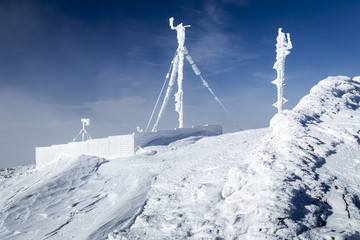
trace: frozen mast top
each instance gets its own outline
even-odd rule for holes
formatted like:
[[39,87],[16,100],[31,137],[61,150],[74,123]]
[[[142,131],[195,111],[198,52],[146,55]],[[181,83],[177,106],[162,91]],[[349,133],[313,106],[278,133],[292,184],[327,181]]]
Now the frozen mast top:
[[191,27],[191,25],[187,25],[183,26],[183,23],[178,24],[176,27],[174,27],[173,22],[174,22],[174,18],[172,16],[169,20],[169,23],[172,30],[176,30],[177,31],[177,35],[178,43],[179,44],[178,48],[182,48],[184,47],[185,39],[185,27]]
[[279,28],[278,32],[277,41],[276,47],[277,47],[276,51],[277,53],[276,57],[276,61],[273,67],[277,72],[277,78],[273,81],[271,82],[277,86],[278,98],[276,103],[272,105],[278,108],[278,112],[281,112],[283,104],[287,102],[288,100],[283,97],[284,79],[285,81],[284,73],[285,75],[285,59],[288,54],[290,54],[290,49],[292,49],[292,45],[289,32],[285,35],[282,31],[282,28]]

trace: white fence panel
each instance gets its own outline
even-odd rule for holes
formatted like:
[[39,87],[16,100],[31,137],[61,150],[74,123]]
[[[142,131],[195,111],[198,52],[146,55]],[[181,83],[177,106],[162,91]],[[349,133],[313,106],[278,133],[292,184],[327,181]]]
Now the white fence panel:
[[78,142],[77,147],[77,155],[88,155],[88,145],[86,141],[82,142]]
[[99,155],[97,156],[104,157],[108,157],[109,155],[109,142],[107,138],[103,138],[101,139],[97,139],[99,148]]
[[93,156],[99,156],[99,148],[98,139],[94,139],[86,141],[87,145],[88,145],[88,149],[87,154]]
[[130,134],[128,135],[112,136],[108,137],[109,143],[109,156],[112,157],[123,157],[130,156],[134,154],[134,134]]
[[37,147],[36,150],[36,164],[39,165],[44,165],[48,163],[52,160],[52,147]]
[[78,151],[77,150],[78,146],[78,142],[70,142],[69,144],[68,142],[69,148],[69,155],[78,155]]
[[60,145],[55,145],[51,146],[52,150],[52,159],[55,159],[60,157],[62,153],[63,154],[68,154],[69,150],[69,148],[67,144],[58,144]]
[[110,136],[109,138],[108,136],[109,146],[109,156],[111,157],[115,157],[120,155],[121,153],[120,147],[122,140],[121,136]]

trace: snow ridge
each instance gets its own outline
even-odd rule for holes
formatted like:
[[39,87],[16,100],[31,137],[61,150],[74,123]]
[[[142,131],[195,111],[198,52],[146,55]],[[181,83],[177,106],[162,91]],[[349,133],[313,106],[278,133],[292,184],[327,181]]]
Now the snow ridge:
[[[232,215],[244,220],[249,229],[239,231],[226,231],[226,238],[240,237],[246,239],[297,239],[329,239],[334,236],[346,238],[359,236],[359,222],[360,218],[359,209],[355,202],[347,201],[346,205],[351,205],[354,211],[352,218],[346,219],[351,225],[346,230],[343,225],[327,227],[327,221],[333,213],[333,208],[329,203],[329,194],[334,187],[334,182],[337,178],[335,174],[329,173],[320,179],[318,170],[323,167],[328,157],[337,153],[338,146],[345,144],[358,146],[359,140],[360,125],[357,123],[360,116],[356,111],[359,107],[360,97],[360,78],[351,79],[347,77],[338,76],[325,79],[312,89],[309,95],[305,96],[293,110],[286,110],[276,115],[271,121],[270,127],[272,132],[264,137],[259,147],[253,152],[248,160],[249,165],[245,179],[237,183],[239,190],[226,197],[221,207],[236,209]],[[348,187],[344,198],[352,199],[360,194],[358,189],[350,191]],[[338,119],[348,118],[347,125],[339,125]],[[244,206],[247,206],[247,212],[243,211]]]

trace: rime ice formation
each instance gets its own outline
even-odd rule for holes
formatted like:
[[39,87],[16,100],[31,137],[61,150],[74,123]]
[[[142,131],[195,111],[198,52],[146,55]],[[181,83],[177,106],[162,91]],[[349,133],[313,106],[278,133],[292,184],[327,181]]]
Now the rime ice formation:
[[289,32],[285,35],[282,31],[282,28],[280,28],[279,27],[276,47],[277,47],[276,51],[277,53],[276,57],[276,61],[273,67],[277,72],[277,78],[271,82],[277,86],[277,101],[274,105],[278,110],[278,112],[282,112],[283,104],[287,102],[288,100],[283,97],[283,93],[285,76],[284,77],[285,69],[285,59],[288,54],[290,54],[290,49],[292,49],[292,45]]
[[76,139],[81,135],[82,139],[82,141],[89,140],[92,138],[90,136],[85,129],[85,126],[90,126],[90,119],[86,118],[88,119],[83,118],[81,119],[82,125],[82,131],[81,129],[79,133],[73,140],[73,142],[77,140]]
[[152,130],[152,131],[156,131],[159,122],[168,103],[169,98],[172,91],[175,80],[177,74],[178,91],[175,95],[175,110],[179,115],[179,128],[183,128],[183,89],[182,85],[183,79],[184,52],[185,34],[185,28],[191,26],[189,25],[183,26],[183,23],[181,23],[175,27],[173,25],[174,18],[169,18],[169,24],[172,30],[176,30],[177,32],[178,45],[177,52],[174,59],[173,58],[172,70],[169,83],[164,100],[162,105],[156,122]]
[[190,27],[188,26],[183,26],[183,23],[181,23],[175,27],[173,25],[173,18],[169,19],[171,29],[177,31],[178,47],[178,59],[179,57],[178,64],[178,77],[177,81],[178,85],[178,91],[175,95],[175,111],[179,113],[179,128],[183,128],[183,85],[182,87],[183,80],[183,76],[184,54],[185,32],[185,27]]

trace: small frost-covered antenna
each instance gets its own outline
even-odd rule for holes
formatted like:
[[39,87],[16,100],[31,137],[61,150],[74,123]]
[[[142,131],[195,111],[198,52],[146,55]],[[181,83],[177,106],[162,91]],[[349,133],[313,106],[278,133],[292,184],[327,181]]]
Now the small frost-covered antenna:
[[73,142],[77,140],[76,139],[81,135],[82,137],[82,141],[86,141],[85,140],[86,137],[86,140],[90,140],[91,138],[90,136],[85,129],[85,126],[90,126],[90,119],[88,118],[83,118],[81,119],[82,125],[82,129],[79,133],[73,140]]
[[277,108],[278,108],[278,113],[282,111],[283,104],[287,102],[288,100],[283,97],[283,93],[285,77],[284,75],[285,73],[285,59],[288,54],[290,54],[290,49],[292,49],[292,45],[289,32],[285,35],[282,31],[282,28],[279,28],[278,32],[277,41],[276,48],[277,46],[276,53],[277,53],[276,57],[276,61],[273,67],[277,72],[277,78],[273,81],[271,82],[276,85],[277,85],[277,97],[278,97],[277,101],[273,106]]

